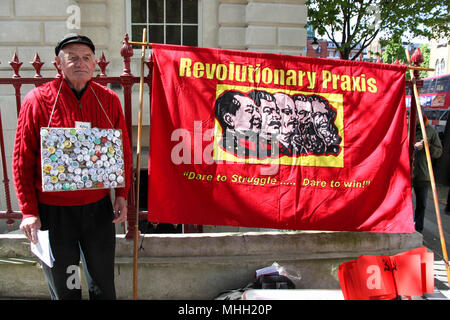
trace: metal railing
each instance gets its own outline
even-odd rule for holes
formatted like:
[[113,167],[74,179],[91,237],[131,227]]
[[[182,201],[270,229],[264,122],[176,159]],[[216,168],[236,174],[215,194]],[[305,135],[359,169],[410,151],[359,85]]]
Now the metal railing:
[[[123,72],[120,76],[112,77],[106,75],[106,68],[109,63],[102,52],[100,59],[96,61],[101,72],[91,80],[104,85],[113,84],[117,84],[121,86],[123,90],[123,106],[126,124],[130,142],[130,146],[133,146],[132,113],[132,86],[140,82],[140,77],[131,74],[130,65],[130,59],[133,55],[133,49],[129,42],[128,34],[126,34],[120,52],[123,59]],[[57,73],[55,77],[42,77],[41,73],[41,69],[44,63],[36,52],[34,60],[30,63],[34,69],[35,73],[33,77],[21,77],[20,70],[23,64],[19,59],[16,52],[9,64],[13,72],[12,78],[0,78],[0,85],[12,85],[15,91],[16,111],[18,116],[21,106],[22,96],[21,87],[26,84],[31,84],[37,86],[62,76],[61,72],[53,61]],[[15,219],[21,219],[22,215],[20,211],[15,211],[12,209],[11,194],[15,195],[9,176],[7,168],[10,164],[6,163],[5,144],[0,109],[0,147],[3,175],[3,180],[5,196],[6,208],[0,208],[0,219],[7,219],[6,223],[12,225]],[[128,198],[128,225],[126,236],[128,238],[134,237],[134,228],[136,220],[135,194],[136,186],[136,173],[132,161],[131,180],[131,186]],[[145,61],[148,70],[148,74],[144,76],[144,82],[148,85],[149,91],[149,102],[151,99],[152,73],[151,75],[152,65],[151,55]],[[147,218],[147,211],[139,211],[139,220]]]

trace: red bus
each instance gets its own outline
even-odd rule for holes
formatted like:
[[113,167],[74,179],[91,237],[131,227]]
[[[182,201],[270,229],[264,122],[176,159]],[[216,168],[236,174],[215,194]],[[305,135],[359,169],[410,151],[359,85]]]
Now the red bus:
[[[438,132],[440,136],[443,134],[450,111],[450,74],[445,74],[422,79],[423,87],[419,89],[419,99],[423,112],[428,118],[431,124]],[[406,105],[409,111],[411,103],[411,90],[407,86],[406,91]]]

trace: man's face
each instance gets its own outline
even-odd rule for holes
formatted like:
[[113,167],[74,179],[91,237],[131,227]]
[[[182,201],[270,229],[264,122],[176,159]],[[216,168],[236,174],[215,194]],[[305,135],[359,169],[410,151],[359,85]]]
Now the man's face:
[[298,117],[298,121],[301,128],[307,124],[312,122],[312,107],[310,101],[305,101],[297,100],[295,102],[296,110]]
[[280,111],[275,102],[276,101],[270,101],[263,99],[261,99],[260,111],[262,120],[261,130],[261,134],[266,138],[270,138],[271,135],[277,135],[280,133],[281,125],[281,120]]
[[287,136],[294,133],[297,122],[297,115],[294,102],[291,97],[283,93],[276,93],[275,95],[276,103],[280,110],[281,120],[281,134]]
[[261,115],[260,115],[257,107],[252,99],[248,97],[236,95],[235,98],[240,104],[240,108],[236,112],[234,120],[234,127],[235,131],[244,134],[259,133],[261,126]]
[[55,58],[58,66],[62,71],[64,77],[74,89],[82,89],[92,77],[96,64],[94,55],[91,49],[87,45],[75,43],[73,44],[68,44],[62,48],[59,56]]
[[320,101],[313,101],[312,104],[312,108],[313,112],[312,114],[313,122],[314,122],[317,133],[323,137],[330,135],[329,130],[329,123],[331,119],[330,120],[329,112],[324,103]]

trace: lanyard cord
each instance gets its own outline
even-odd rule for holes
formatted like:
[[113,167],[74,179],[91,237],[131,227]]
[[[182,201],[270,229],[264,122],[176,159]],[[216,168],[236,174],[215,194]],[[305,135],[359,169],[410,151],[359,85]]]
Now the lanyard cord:
[[92,87],[93,86],[89,86],[91,90],[94,94],[94,95],[96,98],[100,106],[108,120],[112,128],[114,128],[114,126],[111,121],[103,107],[100,101]]
[[[50,117],[49,122],[47,127],[50,127],[51,122],[56,105],[57,102],[59,97],[62,86],[64,80],[62,80],[58,90],[57,94],[52,110]],[[99,99],[96,94],[91,85],[89,85],[89,86],[101,108],[108,120],[112,128],[114,128],[114,126],[111,121],[109,117]]]
[[47,127],[50,127],[51,122],[55,108],[56,104],[58,100],[59,96],[62,86],[64,80],[62,80],[58,91],[57,94],[52,110],[50,117],[49,122]]

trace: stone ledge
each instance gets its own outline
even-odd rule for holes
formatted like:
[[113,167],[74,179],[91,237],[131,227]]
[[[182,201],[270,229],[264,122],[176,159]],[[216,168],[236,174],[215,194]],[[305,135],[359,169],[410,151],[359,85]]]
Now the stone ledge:
[[[270,232],[142,235],[138,246],[145,249],[139,251],[138,264],[138,299],[212,299],[224,290],[241,288],[254,280],[255,271],[276,262],[283,266],[296,270],[301,274],[301,279],[295,283],[298,289],[340,289],[336,271],[341,263],[354,259],[361,254],[380,255],[390,255],[422,246],[422,237],[420,233],[402,234],[362,233],[353,232],[274,231]],[[30,251],[29,243],[22,234],[0,234],[0,297],[20,297],[48,299],[48,292],[40,266]],[[132,299],[133,279],[133,255],[134,241],[118,234],[116,245],[116,255],[115,278],[118,299]],[[83,297],[87,298],[87,292],[83,281]]]
[[[145,235],[138,240],[144,249],[140,256],[156,257],[203,256],[240,256],[265,255],[269,252],[275,252],[279,254],[323,254],[327,253],[334,254],[350,253],[355,254],[377,254],[381,252],[391,254],[417,247],[422,240],[420,233],[402,234],[347,232],[303,231],[289,231],[285,232],[275,231],[266,232],[222,233],[181,234]],[[122,236],[118,236],[116,256],[120,257],[129,256],[133,249],[133,240],[127,240]]]

